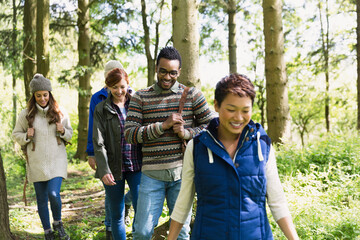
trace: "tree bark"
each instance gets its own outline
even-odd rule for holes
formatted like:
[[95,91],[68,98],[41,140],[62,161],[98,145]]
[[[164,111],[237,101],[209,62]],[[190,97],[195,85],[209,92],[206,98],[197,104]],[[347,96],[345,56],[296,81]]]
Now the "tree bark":
[[228,13],[228,30],[229,28],[228,36],[228,40],[229,60],[229,69],[230,73],[236,73],[237,71],[237,55],[236,50],[237,52],[236,35],[236,0],[229,0],[227,11]]
[[35,62],[36,55],[35,48],[36,42],[36,38],[34,29],[36,29],[36,0],[25,0],[24,7],[24,16],[23,20],[24,30],[23,51],[24,51],[23,59],[24,77],[24,81],[26,101],[30,99],[31,95],[30,91],[29,84],[33,77],[36,72],[36,60]]
[[357,129],[360,130],[360,0],[356,0],[356,4],[357,22],[357,26],[356,30],[357,36],[357,43],[356,47],[357,53]]
[[78,136],[77,151],[74,157],[82,160],[86,160],[86,152],[87,137],[88,127],[93,127],[88,125],[89,106],[91,94],[90,78],[91,74],[90,51],[90,36],[89,29],[90,25],[89,6],[89,0],[78,0],[78,23],[77,21],[79,32],[78,44],[79,64],[80,68],[79,79],[79,85],[78,100],[79,98],[78,109],[79,120],[78,127]]
[[12,1],[13,5],[13,18],[12,25],[13,23],[12,36],[12,52],[13,60],[12,65],[13,63],[12,72],[12,78],[13,98],[13,113],[12,126],[14,127],[16,123],[17,111],[17,103],[16,84],[16,75],[14,69],[16,69],[16,66],[15,66],[17,62],[16,60],[16,56],[18,56],[16,44],[17,36],[17,16],[16,1],[14,0]]
[[49,69],[49,0],[37,0],[36,29],[36,44],[37,68],[37,72],[42,74],[46,77],[48,77]]
[[161,23],[163,7],[164,5],[164,0],[161,1],[160,6],[160,15],[159,19],[155,24],[155,39],[154,54],[152,55],[150,50],[151,46],[150,28],[147,22],[147,18],[148,16],[146,12],[146,4],[145,0],[141,0],[142,14],[142,20],[144,32],[144,37],[145,51],[147,59],[148,81],[147,85],[150,86],[154,84],[155,82],[155,74],[156,70],[155,67],[156,63],[156,59],[155,59],[158,53],[159,43],[159,27]]
[[319,2],[319,12],[320,20],[321,32],[322,52],[324,60],[324,64],[323,67],[324,71],[326,88],[325,89],[325,116],[326,128],[327,132],[330,132],[330,97],[329,88],[330,84],[329,79],[329,46],[330,48],[329,39],[329,20],[328,5],[328,1],[326,1],[325,17],[326,21],[326,31],[325,33],[324,26],[322,19],[322,9],[321,2]]
[[173,35],[173,39],[174,47],[178,50],[181,55],[182,59],[181,75],[178,79],[178,81],[187,86],[193,86],[200,87],[201,85],[199,73],[199,35],[197,26],[198,12],[198,8],[196,0],[172,0],[172,17]]
[[274,143],[279,143],[284,141],[290,137],[290,117],[288,99],[286,68],[284,57],[284,37],[282,23],[282,0],[263,0],[264,25],[265,47],[265,69],[266,85],[267,107],[268,134]]
[[6,179],[3,165],[3,161],[1,155],[1,148],[0,151],[0,234],[0,240],[4,240],[13,239],[13,237],[10,230],[9,219],[9,209],[7,199]]

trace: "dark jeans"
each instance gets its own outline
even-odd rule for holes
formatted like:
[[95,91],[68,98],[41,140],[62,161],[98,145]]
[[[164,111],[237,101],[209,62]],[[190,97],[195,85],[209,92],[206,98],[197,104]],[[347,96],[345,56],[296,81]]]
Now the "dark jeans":
[[61,220],[61,211],[62,205],[60,195],[60,190],[62,182],[62,177],[56,177],[50,180],[41,182],[34,182],[34,186],[36,194],[38,213],[40,217],[44,231],[51,228],[49,216],[48,201],[50,199],[50,205],[54,221],[58,221]]
[[123,179],[115,181],[117,185],[111,186],[104,185],[107,197],[109,202],[111,213],[110,212],[111,218],[111,225],[112,233],[114,240],[126,240],[126,232],[124,218],[125,207],[124,200],[125,179],[127,183],[128,183],[132,197],[132,201],[134,209],[136,209],[137,204],[138,190],[140,182],[141,176],[141,171],[137,172],[123,172]]

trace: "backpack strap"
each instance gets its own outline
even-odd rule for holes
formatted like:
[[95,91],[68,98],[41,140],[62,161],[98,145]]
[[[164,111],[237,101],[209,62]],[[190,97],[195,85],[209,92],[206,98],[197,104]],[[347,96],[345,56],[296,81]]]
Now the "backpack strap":
[[182,114],[182,112],[184,107],[185,101],[186,103],[186,98],[189,91],[190,87],[185,87],[181,97],[180,99],[178,113]]

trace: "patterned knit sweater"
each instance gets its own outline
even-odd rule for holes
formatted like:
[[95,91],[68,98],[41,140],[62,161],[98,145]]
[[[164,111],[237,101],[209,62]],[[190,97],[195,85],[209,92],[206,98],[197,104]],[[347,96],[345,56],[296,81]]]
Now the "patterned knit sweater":
[[[173,132],[172,128],[164,131],[161,124],[173,113],[178,112],[179,102],[185,86],[176,82],[170,90],[162,90],[156,83],[152,86],[142,90],[137,91],[131,99],[128,113],[125,125],[125,138],[129,143],[136,144],[142,143],[143,160],[142,171],[149,170],[158,170],[171,169],[177,167],[182,166],[182,150],[181,146],[182,140]],[[213,112],[209,108],[204,96],[200,91],[195,88],[190,88],[184,106],[182,116],[185,122],[184,127],[187,133],[188,139],[192,138],[204,128],[214,116]]]

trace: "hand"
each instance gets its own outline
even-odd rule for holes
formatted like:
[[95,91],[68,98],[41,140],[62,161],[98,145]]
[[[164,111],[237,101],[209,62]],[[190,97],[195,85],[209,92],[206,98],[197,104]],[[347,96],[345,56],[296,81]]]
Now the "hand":
[[94,170],[96,170],[97,165],[96,162],[95,157],[93,156],[88,156],[88,163],[90,167]]
[[164,131],[165,130],[169,129],[174,126],[174,124],[178,123],[183,124],[186,122],[182,119],[182,117],[180,113],[172,113],[167,119],[166,121],[162,123],[162,127]]
[[183,139],[185,136],[185,132],[184,125],[179,123],[177,123],[173,125],[173,129],[174,133],[178,134],[179,138]]
[[33,138],[34,136],[35,129],[33,128],[28,128],[27,131],[27,139]]
[[56,123],[56,131],[61,133],[63,135],[65,132],[65,130],[62,124],[59,122],[60,123]]
[[111,186],[116,185],[115,180],[112,174],[105,174],[102,178],[103,183],[106,185]]

